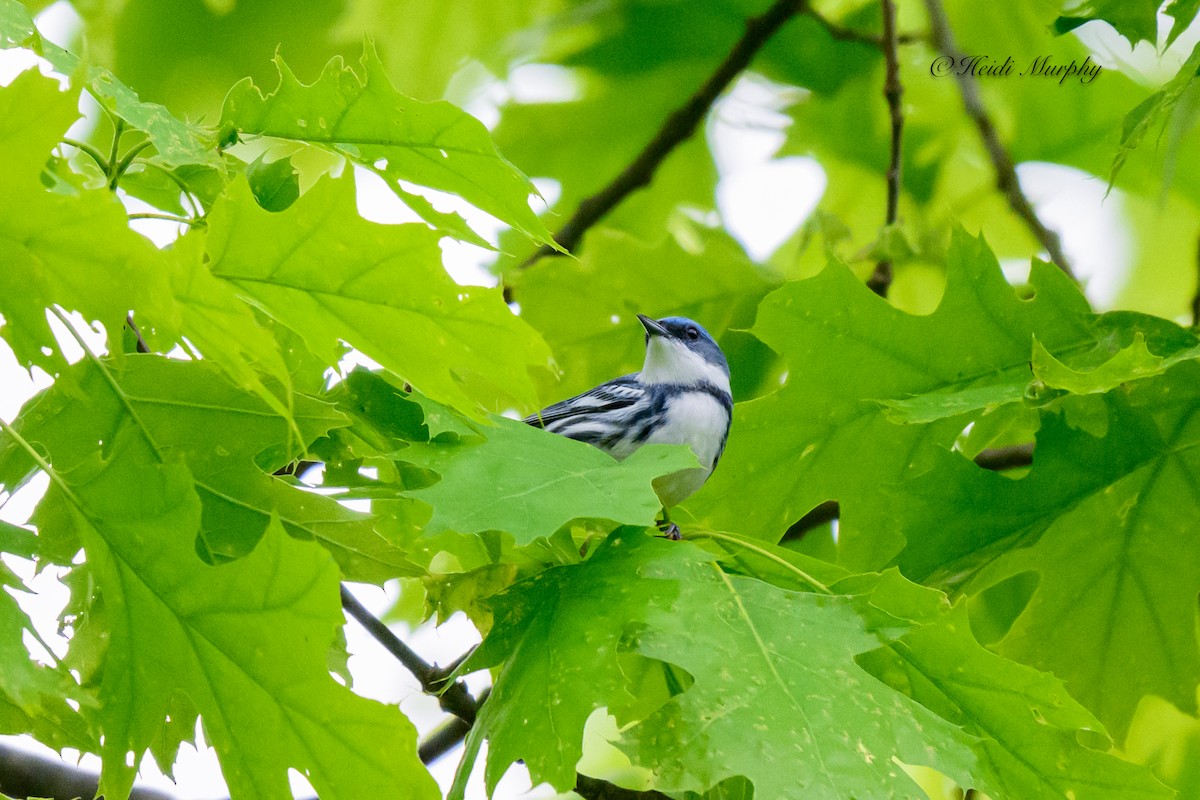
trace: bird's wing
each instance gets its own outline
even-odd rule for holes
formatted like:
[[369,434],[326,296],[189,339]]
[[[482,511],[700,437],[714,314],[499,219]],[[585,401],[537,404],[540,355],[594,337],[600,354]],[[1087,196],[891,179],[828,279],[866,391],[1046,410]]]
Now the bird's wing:
[[531,425],[552,430],[593,415],[609,413],[632,406],[645,396],[646,389],[637,380],[635,375],[627,375],[602,384],[584,393],[552,405],[537,414],[527,417],[524,421]]

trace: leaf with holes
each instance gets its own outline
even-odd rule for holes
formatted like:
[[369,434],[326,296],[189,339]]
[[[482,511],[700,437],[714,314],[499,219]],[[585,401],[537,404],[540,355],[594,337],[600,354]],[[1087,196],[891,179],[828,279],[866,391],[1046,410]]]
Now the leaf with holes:
[[443,269],[437,234],[421,224],[385,225],[369,222],[357,214],[352,179],[322,180],[284,212],[271,213],[258,206],[244,181],[234,182],[211,212],[207,244],[211,272],[261,309],[301,335],[313,353],[335,366],[342,355],[338,341],[347,341],[430,397],[476,416],[482,404],[491,408],[515,402],[531,408],[536,398],[527,368],[548,365],[549,353],[538,335],[507,308],[498,290],[458,286]]
[[[279,56],[275,60],[281,79],[275,91],[265,97],[249,78],[231,88],[222,113],[222,125],[246,133],[323,145],[385,177],[391,186],[400,181],[455,194],[518,229],[538,243],[552,243],[549,232],[532,211],[528,199],[537,192],[526,177],[500,155],[482,123],[447,102],[426,103],[404,96],[391,85],[372,45],[367,45],[361,60],[361,75],[336,58],[329,62],[318,81],[308,86],[301,83]],[[427,207],[418,204],[413,210],[421,214]]]

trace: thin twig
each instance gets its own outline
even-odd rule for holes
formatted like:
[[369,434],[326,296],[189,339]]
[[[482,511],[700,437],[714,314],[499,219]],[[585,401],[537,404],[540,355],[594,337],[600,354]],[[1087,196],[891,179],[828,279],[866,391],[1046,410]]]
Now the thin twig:
[[129,220],[146,219],[152,219],[169,221],[190,226],[195,226],[204,227],[206,223],[203,219],[193,219],[169,214],[149,212],[139,212],[127,215]]
[[574,792],[587,800],[671,800],[670,796],[654,790],[640,791],[627,789],[608,782],[581,774],[577,774],[577,780]]
[[[953,68],[967,114],[977,127],[996,174],[997,186],[1013,210],[1022,220],[1049,255],[1052,262],[1075,281],[1076,279],[1062,250],[1059,237],[1039,220],[1032,206],[1021,190],[1012,159],[1000,140],[994,124],[983,103],[977,82],[969,70]],[[962,63],[963,54],[958,49],[949,26],[941,0],[924,0],[930,20],[932,38],[936,49],[954,65]]]
[[[883,49],[885,45],[885,38],[881,36],[844,27],[831,21],[827,18],[813,9],[806,3],[800,12],[816,21],[835,40],[856,42]],[[924,41],[925,37],[919,33],[897,34],[896,40],[899,45],[909,45]]]
[[[901,179],[902,136],[904,119],[901,104],[903,89],[900,79],[897,51],[896,11],[893,0],[881,0],[881,7],[883,23],[883,49],[885,60],[885,80],[883,92],[889,109],[891,141],[889,166],[886,176],[887,185],[886,224],[889,228],[897,222]],[[879,296],[886,297],[893,278],[893,266],[889,257],[878,262],[874,271],[867,281],[868,287]]]
[[443,709],[468,723],[474,723],[477,705],[462,682],[446,685],[447,672],[425,661],[394,634],[387,625],[371,614],[350,592],[344,584],[341,588],[341,600],[343,608],[401,663],[417,679],[425,693],[438,696]]
[[113,137],[110,154],[107,160],[109,167],[109,171],[107,176],[109,179],[109,189],[115,190],[119,179],[119,175],[116,170],[118,162],[119,147],[121,139],[125,131],[125,124],[123,120],[115,117]]
[[134,321],[131,313],[127,315],[126,324],[131,330],[135,336],[136,340],[136,351],[143,354],[151,352],[149,347],[144,338],[139,328]]
[[[763,15],[747,20],[745,31],[724,60],[697,91],[680,107],[670,114],[653,138],[630,164],[611,182],[599,192],[584,200],[569,220],[553,237],[567,251],[575,250],[586,231],[606,215],[631,193],[649,184],[658,167],[675,148],[691,137],[717,98],[750,63],[777,31],[806,5],[805,0],[778,0]],[[527,267],[543,256],[557,253],[553,248],[544,245],[520,266]]]
[[[472,726],[458,717],[451,716],[449,719],[420,742],[418,749],[419,758],[423,764],[430,765],[455,749],[465,738]],[[476,702],[477,708],[481,708],[491,691],[491,686],[482,691]]]
[[151,146],[151,142],[146,140],[130,148],[114,168],[114,182],[119,182],[120,179],[133,163],[135,158],[143,151]]
[[[0,785],[6,796],[17,797],[79,798],[96,796],[99,779],[99,775],[22,751],[4,744],[0,744]],[[129,795],[129,800],[174,800],[171,795],[149,788],[134,786]]]
[[167,177],[179,187],[184,197],[187,201],[192,210],[193,218],[201,219],[205,216],[200,210],[198,203],[192,192],[182,180],[169,169],[164,166],[151,161],[143,160],[135,161],[136,166],[149,167],[158,170]]
[[94,161],[106,177],[110,168],[103,155],[94,147],[84,142],[68,138],[63,138],[62,143],[74,148],[87,155]]

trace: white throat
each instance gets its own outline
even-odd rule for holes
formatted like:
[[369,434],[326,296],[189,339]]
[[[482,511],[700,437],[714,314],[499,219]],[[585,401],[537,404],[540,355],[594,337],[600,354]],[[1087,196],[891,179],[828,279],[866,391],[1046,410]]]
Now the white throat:
[[706,382],[726,392],[730,391],[729,379],[724,370],[686,347],[682,342],[658,336],[651,336],[647,348],[645,362],[639,377],[642,383],[695,385]]

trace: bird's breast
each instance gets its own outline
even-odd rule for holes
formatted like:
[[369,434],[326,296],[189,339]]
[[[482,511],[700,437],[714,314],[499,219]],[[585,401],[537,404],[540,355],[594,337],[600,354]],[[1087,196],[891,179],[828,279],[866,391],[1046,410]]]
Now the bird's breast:
[[707,475],[719,454],[730,424],[730,416],[727,408],[713,394],[703,391],[685,391],[667,400],[663,422],[647,439],[647,443],[685,444],[691,447]]

